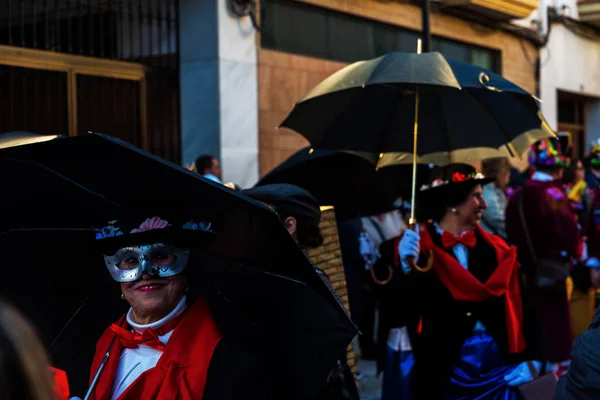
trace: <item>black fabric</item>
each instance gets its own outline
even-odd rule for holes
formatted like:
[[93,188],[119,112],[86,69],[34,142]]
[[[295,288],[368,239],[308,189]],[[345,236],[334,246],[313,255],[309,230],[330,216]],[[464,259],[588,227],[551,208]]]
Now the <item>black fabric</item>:
[[[437,53],[413,54],[391,52],[380,58],[348,66],[343,73],[334,76],[318,85],[310,94],[299,102],[281,125],[292,129],[306,137],[314,147],[348,150],[378,154],[399,152],[405,155],[413,153],[413,136],[396,133],[413,131],[415,108],[415,86],[419,86],[419,156],[463,149],[497,149],[524,133],[542,127],[538,106],[530,94],[494,73],[469,64],[463,64]],[[484,88],[479,79],[486,75],[490,78],[488,85],[501,89],[501,93]],[[519,147],[516,153],[527,150]]]
[[585,175],[585,180],[589,189],[594,190],[600,187],[600,178],[599,178],[591,171],[587,171]]
[[274,207],[278,214],[285,216],[304,217],[309,222],[319,223],[321,216],[320,206],[316,199],[306,190],[291,184],[278,183],[251,188],[243,191],[244,194],[253,199]]
[[367,359],[372,359],[376,357],[376,349],[373,337],[374,336],[375,316],[376,303],[374,291],[375,287],[368,273],[364,268],[365,262],[359,251],[359,238],[362,231],[361,219],[345,219],[337,222],[339,237],[348,292],[350,312],[353,321],[358,327],[361,332],[359,338],[359,342],[361,353],[361,357]]
[[271,386],[270,378],[266,368],[266,360],[257,349],[253,349],[236,340],[224,336],[215,349],[210,363],[203,400],[264,400],[275,399]]
[[[473,166],[466,164],[457,163],[436,167],[431,171],[428,184],[431,186],[427,189],[422,191],[421,197],[427,197],[443,195],[445,191],[451,191],[466,186],[472,186],[476,184],[484,185],[494,180],[494,177],[476,178],[477,171]],[[438,180],[446,181],[449,183],[435,187],[434,182]],[[456,177],[457,173],[460,177]]]
[[[508,352],[507,333],[503,298],[499,298],[481,302],[460,302],[453,299],[450,293],[433,271],[426,273],[411,271],[408,275],[396,274],[404,291],[394,301],[404,312],[399,321],[386,321],[391,327],[408,325],[415,356],[415,400],[439,399],[444,398],[452,371],[464,342],[472,333],[478,320],[486,327],[487,332],[494,338],[506,358],[506,363],[515,363],[532,359],[543,359],[535,343],[541,342],[541,333],[524,326],[524,334],[528,348],[524,353],[515,355]],[[478,235],[476,248],[469,250],[469,270],[479,281],[484,282],[491,276],[497,266],[497,262],[494,248]],[[441,247],[441,239],[432,226],[427,226],[435,243]],[[524,322],[536,311],[528,304],[524,304]],[[422,317],[422,333],[417,335],[416,329]],[[522,296],[525,303],[530,299],[522,288]],[[452,250],[447,250],[451,256],[455,257]]]
[[570,367],[567,373],[561,377],[558,383],[554,398],[554,400],[590,400],[600,398],[600,307],[596,312],[589,330],[578,337],[574,343]]

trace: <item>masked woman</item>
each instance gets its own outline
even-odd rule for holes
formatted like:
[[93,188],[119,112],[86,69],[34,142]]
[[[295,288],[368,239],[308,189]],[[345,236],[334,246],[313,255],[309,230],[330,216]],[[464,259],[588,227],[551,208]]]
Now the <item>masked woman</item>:
[[221,327],[210,298],[199,293],[191,285],[189,275],[202,265],[192,250],[209,240],[213,235],[208,226],[199,222],[190,221],[183,224],[154,217],[140,221],[131,226],[115,221],[100,230],[95,238],[104,256],[104,263],[110,274],[120,287],[122,297],[131,307],[127,313],[107,329],[98,341],[90,375],[91,391],[90,399],[100,400],[159,399],[202,400],[221,399],[270,399],[269,386],[259,353],[252,344],[229,335]]
[[[526,325],[534,322],[535,311],[530,313],[525,305],[527,298],[520,284],[516,250],[510,247],[501,239],[484,231],[480,226],[483,211],[487,207],[482,195],[482,185],[492,182],[469,165],[454,164],[432,170],[430,183],[422,188],[418,205],[426,223],[417,232],[407,229],[398,243],[399,262],[402,266],[406,298],[400,299],[409,317],[408,327],[414,353],[413,382],[414,399],[520,399],[517,386],[529,382],[545,365],[536,344],[540,343],[539,330]],[[431,260],[432,268],[425,272],[415,270],[410,264],[411,257],[416,257],[421,268],[426,268]]]

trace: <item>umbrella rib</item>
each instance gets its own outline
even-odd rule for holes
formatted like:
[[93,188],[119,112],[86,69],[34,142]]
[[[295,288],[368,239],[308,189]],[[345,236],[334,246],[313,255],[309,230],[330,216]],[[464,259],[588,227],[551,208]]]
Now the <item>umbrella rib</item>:
[[86,298],[81,304],[75,312],[61,330],[46,350],[46,353],[50,354],[50,351],[65,331],[70,325],[75,318],[83,308],[88,300],[88,298]]
[[116,206],[121,208],[121,205],[108,199],[107,197],[101,194],[97,193],[90,189],[60,173],[47,166],[35,161],[15,159],[13,158],[5,158],[2,160],[26,164],[36,165],[50,173],[76,186],[92,195],[97,197],[103,200],[108,203]]

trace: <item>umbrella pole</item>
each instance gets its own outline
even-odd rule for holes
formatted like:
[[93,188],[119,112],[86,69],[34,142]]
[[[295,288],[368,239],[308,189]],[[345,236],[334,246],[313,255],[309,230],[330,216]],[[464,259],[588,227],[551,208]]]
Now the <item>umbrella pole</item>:
[[[409,223],[412,229],[416,228],[415,207],[416,196],[417,160],[418,127],[419,109],[419,97],[420,93],[418,85],[415,92],[415,107],[413,133],[413,159],[412,182],[411,213]],[[420,272],[427,272],[432,268],[433,258],[431,250],[428,253],[427,263],[425,267],[419,267],[414,257],[409,256],[407,259],[408,264],[414,269]],[[417,54],[421,54],[421,39],[418,39],[417,44]]]

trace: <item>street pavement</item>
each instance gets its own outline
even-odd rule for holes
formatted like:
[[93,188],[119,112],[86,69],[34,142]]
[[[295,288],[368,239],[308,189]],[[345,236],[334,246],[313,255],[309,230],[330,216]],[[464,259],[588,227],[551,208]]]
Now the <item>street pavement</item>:
[[358,382],[358,387],[361,400],[380,400],[381,394],[382,376],[376,377],[376,361],[360,360],[357,366],[357,371],[359,375]]

